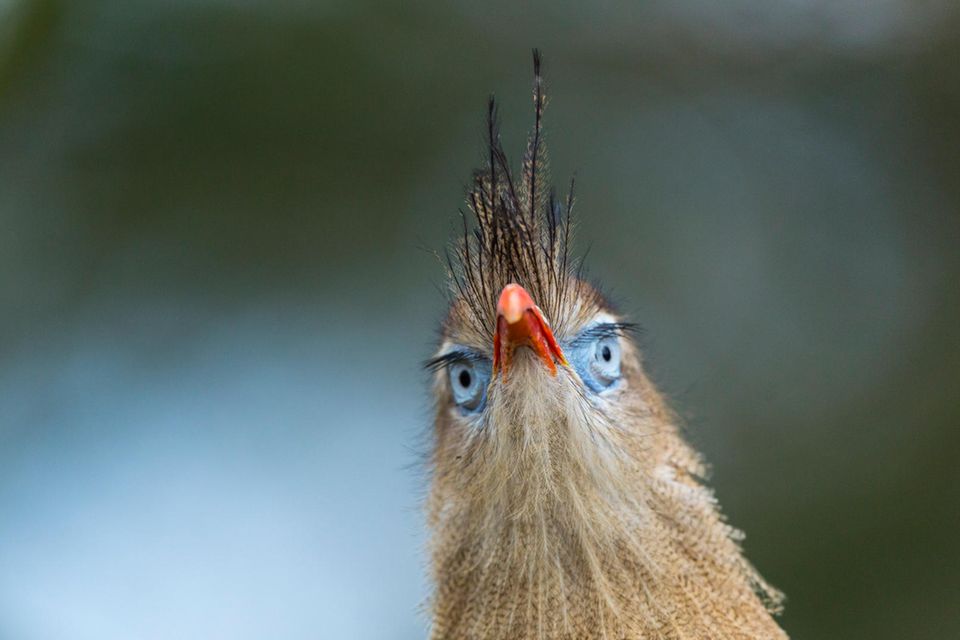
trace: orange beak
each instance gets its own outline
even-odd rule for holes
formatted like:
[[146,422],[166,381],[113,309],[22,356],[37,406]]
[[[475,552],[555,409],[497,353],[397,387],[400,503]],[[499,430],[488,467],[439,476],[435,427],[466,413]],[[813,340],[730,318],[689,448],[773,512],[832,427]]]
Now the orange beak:
[[493,370],[495,374],[502,369],[505,377],[510,364],[514,350],[520,346],[528,346],[538,355],[554,376],[557,372],[556,363],[568,364],[541,312],[525,289],[517,284],[509,284],[502,290],[497,307],[497,327],[494,339],[494,351]]

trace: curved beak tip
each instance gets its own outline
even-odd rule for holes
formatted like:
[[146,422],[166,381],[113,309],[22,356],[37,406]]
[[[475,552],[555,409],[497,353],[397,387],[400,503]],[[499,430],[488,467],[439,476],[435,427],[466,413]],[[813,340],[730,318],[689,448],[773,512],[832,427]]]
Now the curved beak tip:
[[506,320],[508,324],[515,324],[521,320],[525,311],[535,307],[532,299],[523,287],[517,284],[512,284],[505,286],[501,293],[497,307],[497,311],[498,317],[502,317]]
[[526,290],[518,284],[512,283],[505,286],[501,293],[497,306],[497,325],[494,337],[494,371],[498,372],[502,369],[505,375],[514,351],[517,347],[528,346],[539,356],[552,374],[556,374],[556,362],[566,366],[566,359],[542,313]]

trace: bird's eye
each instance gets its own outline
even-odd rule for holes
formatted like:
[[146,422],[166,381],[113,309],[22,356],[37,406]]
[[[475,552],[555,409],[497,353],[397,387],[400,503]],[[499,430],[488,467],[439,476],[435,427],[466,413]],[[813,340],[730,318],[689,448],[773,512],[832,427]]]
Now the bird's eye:
[[570,359],[585,385],[593,391],[598,393],[611,387],[621,376],[621,345],[619,337],[615,335],[592,335],[588,332],[572,344],[570,350]]
[[489,377],[489,370],[483,367],[482,363],[466,360],[452,362],[447,368],[451,388],[454,400],[463,411],[470,413],[480,410],[484,404]]
[[597,340],[594,344],[594,355],[591,368],[596,379],[607,386],[615,380],[620,377],[620,344],[618,339],[612,335]]

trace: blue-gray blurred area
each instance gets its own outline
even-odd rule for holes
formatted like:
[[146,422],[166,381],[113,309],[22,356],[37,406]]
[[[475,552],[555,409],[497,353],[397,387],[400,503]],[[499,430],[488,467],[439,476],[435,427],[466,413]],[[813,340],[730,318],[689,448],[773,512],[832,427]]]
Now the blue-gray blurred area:
[[954,0],[756,0],[625,3],[384,3],[295,0],[0,0],[0,637],[5,640],[254,639],[409,639],[425,637],[426,538],[421,511],[431,408],[420,362],[431,353],[443,304],[443,269],[434,254],[455,234],[469,173],[481,160],[484,102],[492,90],[501,100],[505,146],[518,158],[531,120],[530,47],[543,48],[550,101],[545,123],[557,184],[576,172],[579,239],[589,269],[641,326],[648,365],[686,423],[687,434],[713,465],[713,482],[730,521],[745,530],[749,558],[788,596],[783,625],[796,638],[960,638],[960,481],[960,7]]

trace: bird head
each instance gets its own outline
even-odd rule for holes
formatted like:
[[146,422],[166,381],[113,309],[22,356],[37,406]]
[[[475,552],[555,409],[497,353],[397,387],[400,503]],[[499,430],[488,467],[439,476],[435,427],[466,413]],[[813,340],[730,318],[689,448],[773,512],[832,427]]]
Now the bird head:
[[541,126],[545,103],[539,56],[535,53],[534,124],[519,177],[513,175],[499,139],[496,106],[491,98],[487,113],[488,165],[476,173],[467,200],[473,223],[464,215],[464,233],[447,257],[452,302],[442,326],[440,349],[427,365],[436,372],[434,389],[438,404],[435,470],[488,504],[490,517],[499,517],[501,509],[517,514],[543,508],[548,503],[557,510],[571,506],[569,477],[577,477],[577,491],[587,488],[609,493],[624,476],[614,467],[638,462],[622,440],[625,434],[640,434],[651,413],[660,409],[657,399],[642,397],[648,384],[642,374],[639,353],[629,336],[633,327],[615,311],[598,288],[584,279],[580,262],[572,254],[573,182],[562,200],[547,186],[547,162]]
[[645,374],[630,324],[584,276],[572,249],[573,183],[563,199],[549,189],[541,120],[545,103],[539,56],[534,53],[534,123],[519,175],[513,175],[500,143],[495,104],[491,98],[487,113],[488,165],[475,174],[463,216],[463,233],[447,256],[451,303],[442,325],[439,348],[430,362],[436,406],[429,517],[433,532],[433,638],[782,637],[769,615],[779,598],[740,554],[738,533],[721,520],[712,493],[699,482],[705,471],[699,457],[680,437],[675,418]]

